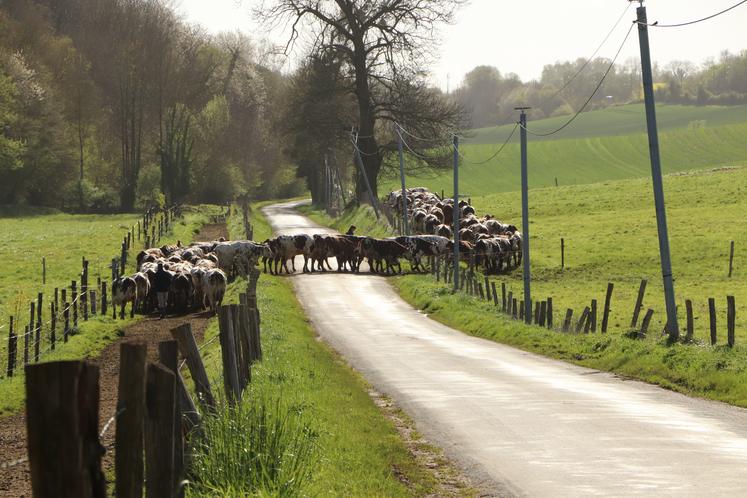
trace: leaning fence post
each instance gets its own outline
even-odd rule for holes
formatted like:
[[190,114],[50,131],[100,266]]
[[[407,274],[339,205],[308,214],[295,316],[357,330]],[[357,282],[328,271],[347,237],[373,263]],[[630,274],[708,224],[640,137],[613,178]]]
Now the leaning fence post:
[[506,286],[505,282],[501,282],[502,292],[502,311],[505,312],[507,311],[507,301]]
[[729,347],[733,347],[735,343],[735,296],[727,296],[727,342]]
[[588,328],[584,328],[588,320],[590,310],[588,306],[584,308],[584,309],[575,330],[576,334],[577,333],[581,332],[582,328],[584,331],[584,333],[588,333]]
[[637,324],[639,316],[642,306],[644,296],[647,283],[646,279],[641,280],[641,281],[635,306],[631,323],[631,328],[635,328]]
[[493,302],[496,307],[498,307],[498,299],[496,287],[495,282],[490,282],[491,287],[491,291]]
[[571,322],[573,314],[573,310],[569,308],[568,308],[566,312],[565,320],[564,321],[562,331],[565,332],[569,332],[570,330]]
[[144,447],[144,427],[146,384],[146,361],[147,345],[141,342],[131,343],[120,343],[120,361],[117,410],[119,414],[116,419],[115,452],[115,489],[117,498],[140,498],[142,494],[144,471],[143,451]]
[[215,409],[215,402],[211,390],[210,384],[192,332],[191,325],[188,323],[171,330],[172,337],[176,338],[181,354],[186,358],[186,363],[195,386],[195,391],[200,401],[205,407],[211,411]]
[[174,496],[174,442],[175,398],[175,377],[171,371],[158,363],[149,363],[147,367],[145,425],[145,448],[146,474],[145,485],[147,497],[159,497],[170,498]]
[[26,409],[27,443],[33,496],[37,498],[59,498],[88,497],[97,498],[106,496],[106,483],[101,467],[101,457],[104,453],[99,441],[98,428],[99,412],[99,367],[80,361],[59,361],[26,366]]
[[640,334],[641,336],[645,336],[648,330],[649,325],[654,312],[652,309],[648,309],[645,315],[641,326],[641,330]]

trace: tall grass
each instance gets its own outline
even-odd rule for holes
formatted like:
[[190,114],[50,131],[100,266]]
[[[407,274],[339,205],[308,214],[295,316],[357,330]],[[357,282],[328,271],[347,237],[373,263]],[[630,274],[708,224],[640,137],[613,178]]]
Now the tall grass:
[[255,399],[239,403],[236,407],[224,406],[215,414],[204,416],[201,437],[197,437],[192,450],[191,485],[189,494],[193,496],[264,496],[293,497],[301,495],[310,480],[314,466],[316,453],[313,430],[290,409],[282,406],[278,399]]

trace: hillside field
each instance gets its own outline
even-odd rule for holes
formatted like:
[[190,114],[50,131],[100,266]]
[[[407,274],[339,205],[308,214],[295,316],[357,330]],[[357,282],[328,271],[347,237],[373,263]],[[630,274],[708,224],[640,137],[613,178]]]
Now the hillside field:
[[[584,113],[570,126],[558,134],[547,138],[528,136],[528,170],[530,188],[554,186],[556,181],[562,186],[650,176],[650,166],[642,105],[631,105]],[[747,164],[747,106],[723,107],[695,107],[658,105],[662,166],[665,173]],[[460,191],[474,197],[495,192],[508,192],[520,189],[520,155],[518,130],[500,155],[484,164],[475,164],[490,158],[510,133],[513,125],[471,131],[460,149],[464,159],[460,162]],[[436,192],[443,190],[447,196],[453,191],[453,171],[449,169],[407,177],[408,186],[425,186]],[[566,117],[543,120],[528,125],[530,129],[538,131],[550,130],[564,122]],[[381,183],[380,191],[384,193],[399,186],[398,178],[386,178]],[[410,155],[405,161],[415,160]]]

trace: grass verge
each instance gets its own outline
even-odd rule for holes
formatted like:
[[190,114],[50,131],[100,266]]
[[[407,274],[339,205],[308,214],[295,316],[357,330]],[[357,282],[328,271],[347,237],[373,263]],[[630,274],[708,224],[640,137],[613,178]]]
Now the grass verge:
[[655,334],[646,339],[632,339],[619,332],[604,334],[582,334],[562,333],[524,324],[504,317],[493,305],[461,293],[454,294],[445,285],[425,276],[409,275],[392,279],[392,283],[406,301],[439,322],[472,335],[491,340],[550,357],[601,370],[609,371],[691,395],[695,395],[747,408],[747,349],[739,345],[733,349],[723,346],[712,347],[694,344],[667,344],[666,339]]
[[[312,496],[422,496],[431,493],[435,485],[433,476],[420,466],[409,453],[391,422],[385,419],[367,393],[369,385],[330,348],[318,339],[296,299],[289,279],[262,275],[258,284],[258,301],[262,323],[263,361],[253,366],[251,383],[244,400],[245,410],[254,405],[272,407],[269,421],[259,416],[260,412],[232,419],[238,423],[233,429],[227,426],[216,435],[217,441],[226,441],[234,434],[252,434],[260,426],[286,419],[288,429],[286,442],[302,436],[315,448],[305,455],[313,460],[313,471],[300,494]],[[250,475],[251,467],[248,463],[240,472],[215,465],[202,468],[196,467],[191,495],[234,496],[275,496],[285,480],[265,482]],[[222,390],[220,350],[217,341],[204,349],[203,356],[215,390]],[[271,236],[271,229],[259,211],[260,205],[254,205],[252,220],[256,241]],[[238,280],[229,286],[225,302],[236,302],[245,284],[243,280]],[[239,216],[228,220],[231,237],[240,236],[242,228]],[[205,340],[209,341],[218,334],[217,322],[207,328]],[[304,462],[289,459],[287,466],[304,469]],[[240,444],[232,446],[232,451],[241,451]],[[247,451],[249,438],[242,436]]]

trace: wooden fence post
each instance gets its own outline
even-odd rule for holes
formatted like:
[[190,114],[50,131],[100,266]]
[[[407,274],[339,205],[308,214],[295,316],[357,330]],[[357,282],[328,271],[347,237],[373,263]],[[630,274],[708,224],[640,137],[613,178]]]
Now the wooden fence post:
[[97,315],[98,309],[97,294],[96,290],[91,289],[89,292],[91,310],[90,310],[92,315]]
[[534,317],[533,322],[536,325],[540,325],[541,311],[541,302],[537,301],[535,301],[534,313]]
[[71,303],[73,310],[73,327],[76,328],[78,327],[78,303],[77,282],[72,280],[71,285]]
[[584,309],[575,330],[576,333],[580,333],[583,328],[584,333],[588,333],[588,328],[585,328],[589,316],[590,310],[588,306],[584,308]]
[[491,282],[491,290],[493,302],[496,307],[499,305],[497,292],[495,282]]
[[524,320],[525,308],[524,301],[522,300],[520,300],[519,307],[519,318],[520,320]]
[[564,257],[565,247],[564,238],[561,238],[561,270],[563,270],[565,265],[564,264]]
[[138,498],[142,497],[144,470],[143,452],[144,448],[144,433],[146,370],[146,363],[147,345],[141,342],[129,343],[120,343],[120,359],[117,410],[122,412],[116,417],[115,454],[115,489],[117,498]]
[[105,316],[107,315],[107,283],[106,281],[102,281],[101,286],[101,313],[104,317]]
[[605,299],[605,303],[604,307],[602,323],[601,330],[602,333],[606,333],[608,328],[610,310],[611,300],[614,284],[612,283],[608,283]]
[[568,308],[566,312],[565,320],[564,321],[562,331],[565,332],[569,332],[570,330],[571,322],[573,314],[573,310],[569,308]]
[[89,309],[88,304],[88,272],[89,262],[84,258],[82,262],[83,264],[83,268],[81,276],[81,304],[83,313],[83,317],[84,321],[88,320]]
[[14,317],[10,316],[9,324],[8,347],[7,377],[12,377],[16,366],[17,354],[17,337],[14,331]]
[[[250,352],[248,326],[248,322],[245,310],[245,305],[230,304],[230,308],[235,340],[238,380],[239,378],[239,387],[242,393],[249,382],[250,374]],[[243,301],[246,302],[246,296],[241,294],[239,299],[243,296]]]
[[710,335],[711,345],[716,345],[717,341],[717,324],[716,319],[715,298],[709,298],[708,301],[709,308],[710,326]]
[[686,301],[687,326],[687,332],[685,337],[685,341],[692,341],[693,336],[694,332],[694,322],[692,302],[689,298]]
[[501,282],[502,292],[502,311],[505,312],[507,311],[507,301],[506,286],[505,282]]
[[640,336],[645,336],[648,330],[649,325],[654,312],[652,309],[648,309],[644,317],[641,327]]
[[732,240],[730,244],[730,249],[729,266],[729,270],[728,277],[730,278],[732,277],[733,269],[734,248],[734,241]]
[[44,257],[42,257],[42,281],[43,285],[46,285],[46,258]]
[[28,365],[29,363],[29,336],[31,332],[31,328],[27,325],[25,326],[24,341],[24,366]]
[[66,498],[81,497],[102,498],[106,496],[106,483],[101,467],[101,457],[104,453],[99,441],[98,429],[99,409],[99,367],[79,361],[59,361],[26,366],[26,409],[27,443],[33,496],[37,498]]
[[514,302],[512,290],[508,292],[507,303],[507,314],[511,315],[513,314]]
[[637,324],[639,316],[642,306],[644,296],[647,283],[647,279],[643,279],[640,284],[638,295],[633,313],[631,324],[631,328],[635,328]]
[[486,295],[486,300],[488,301],[492,300],[492,295],[491,288],[489,284],[489,279],[486,275],[484,278],[485,293]]
[[231,311],[229,306],[218,306],[219,326],[219,333],[223,365],[224,386],[229,403],[234,405],[241,400],[241,393],[238,376],[235,340]]
[[57,312],[54,301],[50,305],[50,349],[54,352],[56,345],[56,334]]
[[553,327],[553,312],[552,297],[548,297],[546,302],[547,304],[547,321],[546,319],[548,329],[552,329]]
[[33,340],[34,350],[34,361],[37,362],[39,361],[40,349],[40,333],[39,329],[40,325],[38,322],[35,325],[35,303],[31,301],[30,306],[30,336],[31,334],[30,340]]
[[597,300],[592,298],[591,303],[591,313],[590,317],[591,325],[590,329],[592,333],[596,333],[597,327]]
[[162,365],[155,363],[147,363],[145,426],[145,468],[146,476],[145,485],[147,497],[157,497],[172,498],[174,494],[174,446],[175,396],[175,375]]
[[542,327],[544,327],[546,323],[547,311],[547,302],[542,300],[539,304],[539,316],[538,325]]
[[181,354],[185,357],[187,366],[191,376],[195,384],[195,391],[201,403],[209,410],[214,411],[215,407],[215,401],[212,394],[210,384],[195,340],[192,332],[191,325],[188,323],[171,330],[172,337],[177,341]]
[[729,347],[733,347],[735,343],[735,315],[736,311],[735,306],[735,296],[727,296],[727,343]]
[[173,474],[173,482],[174,496],[182,497],[184,493],[181,484],[184,478],[184,441],[183,436],[185,428],[191,429],[198,424],[197,411],[179,373],[178,364],[178,346],[175,340],[159,341],[158,347],[160,363],[174,374],[175,381],[176,397],[174,414],[173,459],[174,463]]

